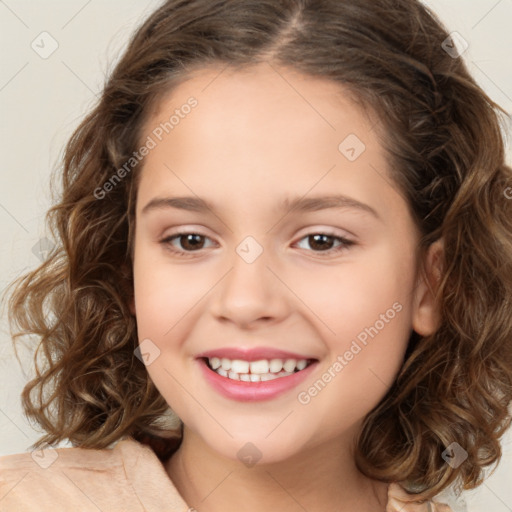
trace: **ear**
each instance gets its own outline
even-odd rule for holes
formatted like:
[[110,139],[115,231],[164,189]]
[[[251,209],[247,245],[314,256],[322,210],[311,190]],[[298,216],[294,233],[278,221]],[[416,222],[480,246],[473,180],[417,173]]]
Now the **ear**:
[[435,294],[442,275],[443,267],[443,261],[444,241],[441,238],[430,245],[425,256],[424,268],[426,273],[419,271],[417,280],[414,297],[412,326],[415,332],[422,336],[430,335],[436,331],[439,326],[440,321],[438,307],[435,300]]

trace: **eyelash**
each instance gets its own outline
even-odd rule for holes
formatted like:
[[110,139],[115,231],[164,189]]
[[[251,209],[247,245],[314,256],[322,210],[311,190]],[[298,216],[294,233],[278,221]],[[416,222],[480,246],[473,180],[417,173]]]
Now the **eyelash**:
[[[329,254],[327,255],[337,254],[356,244],[356,243],[343,237],[331,233],[319,232],[315,232],[303,236],[299,241],[306,239],[312,236],[321,235],[342,243],[337,248],[333,248],[323,251],[311,251],[320,254]],[[193,257],[194,253],[198,253],[203,249],[199,249],[195,251],[189,251],[177,250],[172,247],[171,243],[174,239],[178,239],[187,235],[197,235],[206,239],[210,238],[200,233],[183,231],[184,232],[178,232],[161,240],[160,243],[167,247],[168,250],[179,257]]]

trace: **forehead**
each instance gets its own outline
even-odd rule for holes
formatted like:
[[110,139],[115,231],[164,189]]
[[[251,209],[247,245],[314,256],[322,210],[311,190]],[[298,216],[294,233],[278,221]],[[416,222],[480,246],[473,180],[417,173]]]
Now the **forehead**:
[[[273,195],[281,201],[285,190],[292,196],[300,196],[309,193],[345,193],[365,202],[374,202],[376,209],[385,207],[391,193],[396,196],[397,191],[389,190],[392,181],[387,175],[385,154],[373,128],[377,120],[359,107],[339,84],[265,63],[248,69],[214,68],[197,70],[160,100],[144,125],[143,138],[155,138],[155,146],[144,159],[140,190],[145,199],[152,195],[177,192],[182,195],[196,195],[206,199],[222,192],[233,203],[246,201],[251,197],[258,198],[261,208]],[[191,97],[196,105],[189,108]]]
[[[321,128],[334,132],[350,128],[362,134],[376,123],[376,116],[357,106],[349,89],[334,81],[301,73],[297,70],[268,63],[262,63],[243,68],[221,67],[216,66],[196,69],[187,74],[184,80],[178,83],[153,106],[153,110],[145,128],[150,129],[158,119],[167,119],[172,112],[185,104],[189,98],[194,97],[199,101],[202,125],[212,118],[225,129],[228,122],[232,127],[237,123],[246,121],[244,135],[248,133],[249,116],[251,130],[269,131],[271,127],[281,123],[286,129],[286,133],[302,127],[313,132]],[[289,125],[290,116],[294,118],[295,124]],[[211,127],[205,124],[205,129]],[[301,122],[297,123],[299,117]]]

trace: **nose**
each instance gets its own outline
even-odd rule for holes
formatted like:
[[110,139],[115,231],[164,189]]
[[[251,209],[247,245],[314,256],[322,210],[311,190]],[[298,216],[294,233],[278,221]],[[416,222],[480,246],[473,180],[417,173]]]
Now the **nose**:
[[272,324],[284,320],[290,313],[291,302],[287,288],[278,277],[278,273],[269,266],[265,251],[254,261],[249,263],[236,253],[233,259],[232,267],[215,289],[211,304],[211,312],[218,321],[230,322],[244,329],[250,329],[263,324]]

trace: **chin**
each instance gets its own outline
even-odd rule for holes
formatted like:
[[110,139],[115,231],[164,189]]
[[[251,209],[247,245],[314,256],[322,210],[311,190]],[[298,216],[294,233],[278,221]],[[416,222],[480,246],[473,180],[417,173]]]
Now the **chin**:
[[269,429],[261,430],[248,428],[240,431],[231,430],[227,427],[233,438],[227,434],[220,436],[210,431],[198,433],[206,444],[214,451],[221,456],[232,461],[239,462],[249,467],[280,463],[292,458],[305,448],[304,443],[294,436],[290,436],[287,428],[278,433],[279,427],[273,432]]

